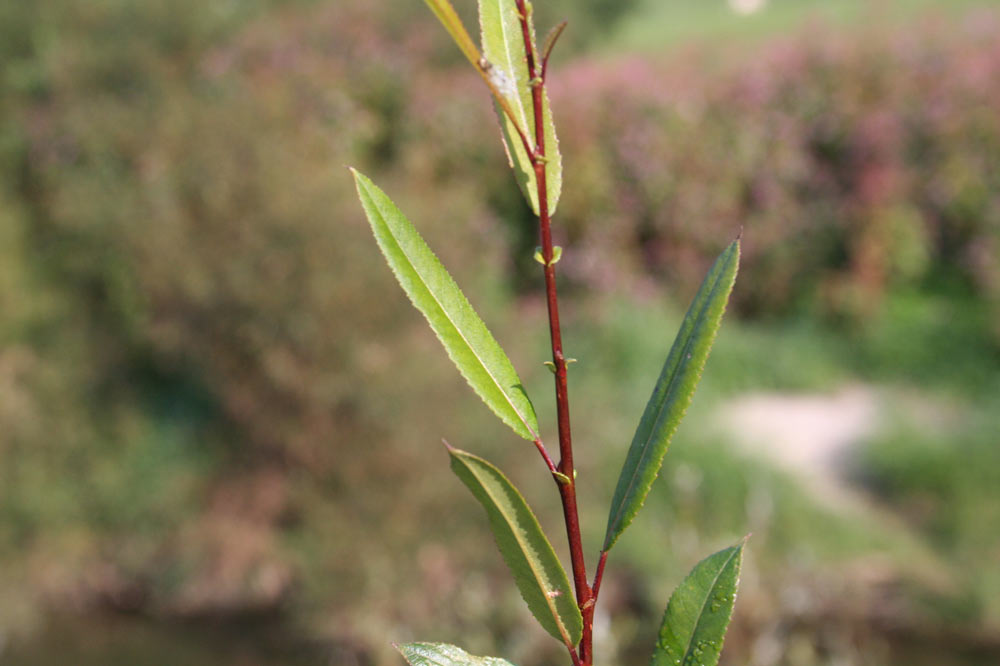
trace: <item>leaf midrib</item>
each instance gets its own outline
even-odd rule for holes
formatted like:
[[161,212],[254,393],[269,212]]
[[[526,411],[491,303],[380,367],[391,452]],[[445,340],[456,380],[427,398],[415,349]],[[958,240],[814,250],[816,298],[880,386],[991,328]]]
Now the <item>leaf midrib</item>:
[[[635,471],[630,477],[629,483],[623,494],[622,500],[611,524],[615,525],[621,520],[627,501],[637,482],[641,465],[651,445],[655,428],[669,400],[665,398],[662,403],[657,409],[653,421],[653,429],[642,445]],[[712,302],[725,271],[724,269],[713,285],[705,305],[699,312],[691,332],[683,348],[681,356],[682,362],[684,357],[693,344],[696,337],[693,333],[704,324],[703,319]],[[672,374],[666,389],[665,395],[668,396],[681,372],[677,371]]]
[[528,424],[518,408],[510,399],[502,385],[479,355],[462,330],[454,321],[451,315],[435,294],[420,271],[400,244],[399,240],[387,220],[380,206],[373,199],[366,184],[366,194],[378,212],[381,224],[385,227],[400,253],[404,257],[425,290],[431,297],[454,329],[483,369],[499,390],[504,399],[533,438],[538,438],[537,432]]
[[[707,594],[700,607],[697,620],[685,647],[682,663],[686,662],[689,655],[694,638],[698,631],[707,603],[713,594]],[[720,577],[732,561],[732,560],[740,550],[737,547],[730,555],[719,569],[718,573],[716,574],[710,587],[710,591],[714,591]]]
[[512,77],[517,105],[517,109],[521,117],[520,121],[523,128],[526,133],[535,128],[529,128],[527,113],[525,109],[516,68],[517,64],[511,50],[507,22],[503,14],[504,4],[501,0],[498,4],[498,8],[501,32],[503,37],[503,48],[506,59],[505,68],[508,74]]

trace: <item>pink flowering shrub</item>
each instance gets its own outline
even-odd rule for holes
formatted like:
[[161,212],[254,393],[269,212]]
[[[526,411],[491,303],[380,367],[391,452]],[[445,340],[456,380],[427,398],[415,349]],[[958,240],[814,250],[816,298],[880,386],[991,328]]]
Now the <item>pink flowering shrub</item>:
[[1000,113],[1000,45],[995,38],[998,15],[983,13],[956,27],[911,29],[888,37],[878,32],[851,37],[806,33],[706,75],[706,58],[696,52],[655,67],[629,58],[606,63],[578,62],[552,88],[560,106],[586,107],[563,123],[566,142],[585,154],[572,161],[567,179],[586,185],[572,191],[585,193],[563,203],[562,222],[573,230],[570,242],[584,246],[571,256],[603,255],[565,268],[582,280],[599,283],[615,273],[603,268],[629,255],[637,272],[664,273],[692,287],[703,269],[701,257],[740,224],[746,228],[745,283],[735,296],[743,313],[779,313],[817,304],[825,312],[863,318],[893,288],[922,288],[939,279],[958,282],[992,303],[1000,326]]

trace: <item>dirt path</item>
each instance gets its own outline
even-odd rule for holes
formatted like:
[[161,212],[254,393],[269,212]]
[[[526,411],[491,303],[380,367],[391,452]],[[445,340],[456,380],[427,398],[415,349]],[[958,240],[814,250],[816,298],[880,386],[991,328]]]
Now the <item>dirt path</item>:
[[745,395],[721,404],[716,421],[741,453],[768,461],[791,476],[824,507],[837,514],[862,521],[871,529],[891,538],[891,548],[878,553],[871,551],[854,563],[844,580],[862,583],[866,592],[887,593],[885,599],[864,602],[869,605],[881,603],[892,605],[899,602],[895,595],[901,581],[916,581],[937,593],[946,593],[955,589],[952,564],[944,560],[903,518],[850,481],[847,472],[852,451],[879,430],[900,408],[905,408],[914,420],[927,422],[929,427],[940,420],[943,406],[931,402],[898,395],[891,390],[862,385],[853,385],[828,394],[792,394],[758,393]]
[[720,424],[742,450],[749,454],[766,458],[793,475],[823,503],[841,509],[849,508],[864,509],[870,506],[863,494],[846,479],[844,466],[852,447],[873,434],[879,425],[881,408],[877,393],[870,387],[855,385],[830,394],[750,394],[723,404],[720,408]]

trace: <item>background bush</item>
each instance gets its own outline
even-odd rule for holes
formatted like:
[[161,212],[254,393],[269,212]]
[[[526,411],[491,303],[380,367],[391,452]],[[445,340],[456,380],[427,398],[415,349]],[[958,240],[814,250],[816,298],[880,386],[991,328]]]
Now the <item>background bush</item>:
[[[485,95],[418,3],[154,2],[48,0],[0,3],[0,549],[12,607],[109,607],[185,617],[293,607],[348,645],[368,649],[396,627],[401,608],[426,607],[435,591],[459,585],[447,575],[457,559],[493,572],[476,534],[477,512],[422,530],[428,512],[448,513],[423,446],[446,432],[517,470],[516,456],[484,431],[445,364],[426,368],[433,344],[396,290],[370,242],[345,164],[376,174],[459,278],[516,359],[542,358],[521,330],[538,312],[533,222],[505,167]],[[960,314],[969,367],[981,368],[981,386],[994,386],[1000,316],[1000,26],[995,11],[959,21],[845,35],[815,28],[768,46],[720,54],[691,48],[666,59],[582,56],[634,3],[550,4],[551,15],[579,12],[567,51],[557,56],[551,91],[568,172],[558,218],[568,291],[583,313],[622,293],[639,298],[691,294],[712,256],[742,228],[746,250],[736,309],[748,321],[819,317],[847,336],[861,332],[886,341],[884,308],[921,294],[949,307],[912,308],[914,327]],[[493,639],[517,644],[518,620],[482,599],[503,594],[488,576],[460,592],[454,626],[472,649]],[[879,487],[893,503],[930,492],[941,502],[959,491],[930,475],[901,484],[885,447],[869,462]],[[390,520],[397,544],[430,543],[401,569],[371,526]],[[450,555],[435,544],[470,526]],[[420,578],[406,599],[393,596],[394,583]],[[923,523],[935,539],[943,534],[938,510]],[[459,415],[429,412],[426,402],[458,405]],[[523,374],[527,383],[548,381],[541,365]],[[936,468],[930,448],[910,463]],[[329,599],[353,600],[329,612]]]

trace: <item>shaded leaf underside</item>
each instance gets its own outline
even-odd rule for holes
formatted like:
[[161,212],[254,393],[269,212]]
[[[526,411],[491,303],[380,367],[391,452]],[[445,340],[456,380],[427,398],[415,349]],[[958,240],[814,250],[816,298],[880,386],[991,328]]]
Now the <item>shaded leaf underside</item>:
[[497,545],[515,580],[516,585],[532,613],[547,632],[568,646],[577,645],[582,635],[582,617],[575,601],[568,577],[538,521],[521,494],[497,468],[484,459],[456,449],[448,449],[452,459],[452,469],[486,510]]

